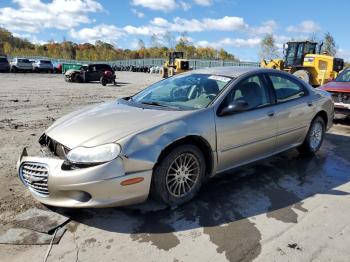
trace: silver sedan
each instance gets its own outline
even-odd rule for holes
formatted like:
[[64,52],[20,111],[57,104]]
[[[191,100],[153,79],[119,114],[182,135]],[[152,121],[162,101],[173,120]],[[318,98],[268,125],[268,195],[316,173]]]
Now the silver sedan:
[[17,164],[19,178],[37,200],[49,205],[68,207],[99,207],[135,204],[146,200],[150,194],[156,199],[171,205],[178,205],[190,200],[196,195],[203,183],[215,175],[292,148],[298,148],[301,152],[312,154],[320,149],[326,130],[331,127],[334,113],[333,103],[328,93],[313,88],[290,74],[274,70],[237,67],[228,67],[198,70],[182,74],[157,82],[135,95],[84,109],[61,118],[45,131],[39,140],[43,150],[43,156],[29,156],[24,149]]

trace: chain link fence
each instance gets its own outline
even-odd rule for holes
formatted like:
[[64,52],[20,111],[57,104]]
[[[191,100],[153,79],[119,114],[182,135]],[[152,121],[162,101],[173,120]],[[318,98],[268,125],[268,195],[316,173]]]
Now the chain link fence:
[[[166,60],[161,58],[133,59],[122,60],[108,61],[90,61],[58,59],[36,56],[23,56],[20,58],[26,58],[30,60],[49,60],[53,63],[60,64],[66,63],[71,64],[80,64],[101,63],[108,64],[112,66],[116,65],[117,66],[162,66]],[[231,61],[215,60],[193,59],[189,59],[189,65],[194,69],[204,68],[209,67],[236,66],[249,66],[258,67],[260,63],[254,62],[241,62]],[[14,57],[9,56],[8,59],[12,59]]]

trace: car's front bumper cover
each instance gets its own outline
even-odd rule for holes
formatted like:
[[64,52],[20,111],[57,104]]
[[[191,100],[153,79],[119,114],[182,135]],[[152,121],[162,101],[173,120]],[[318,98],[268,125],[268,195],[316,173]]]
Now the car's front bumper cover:
[[[26,150],[24,150],[19,159],[17,165],[17,169],[20,179],[38,201],[48,205],[64,207],[77,207],[81,208],[90,207],[102,207],[127,205],[139,203],[147,199],[150,189],[152,170],[145,171],[126,174],[123,168],[123,160],[119,157],[109,162],[93,166],[69,170],[63,170],[62,167],[64,160],[56,158],[36,157],[27,156]],[[37,163],[47,167],[48,171],[47,185],[48,191],[47,195],[40,194],[33,189],[30,184],[26,183],[21,172],[24,164]],[[134,178],[138,178],[138,183],[126,185],[122,185],[122,182]]]
[[350,115],[350,104],[346,103],[339,102],[335,102],[334,105],[335,113],[339,114]]

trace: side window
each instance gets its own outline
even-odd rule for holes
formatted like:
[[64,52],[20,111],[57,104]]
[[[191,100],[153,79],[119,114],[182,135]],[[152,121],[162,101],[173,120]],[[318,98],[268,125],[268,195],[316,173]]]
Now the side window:
[[240,100],[244,101],[248,103],[248,110],[257,108],[265,106],[270,104],[270,99],[268,90],[263,81],[261,76],[256,75],[247,78],[238,84],[230,93],[227,98],[227,102],[228,104],[235,101]]
[[270,75],[269,76],[270,78],[276,93],[277,102],[284,102],[296,99],[302,97],[306,95],[306,93],[303,86],[295,81],[284,76]]

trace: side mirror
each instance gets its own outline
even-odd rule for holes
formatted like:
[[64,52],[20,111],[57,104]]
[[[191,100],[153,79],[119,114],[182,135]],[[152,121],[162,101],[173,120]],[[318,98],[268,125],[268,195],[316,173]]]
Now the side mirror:
[[219,112],[218,115],[221,116],[231,115],[237,112],[243,111],[247,109],[248,108],[248,104],[246,101],[242,100],[238,100],[231,103],[227,106],[222,108]]

